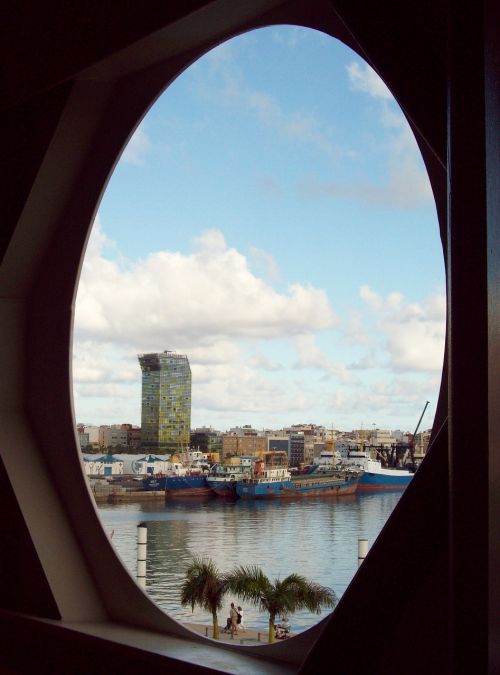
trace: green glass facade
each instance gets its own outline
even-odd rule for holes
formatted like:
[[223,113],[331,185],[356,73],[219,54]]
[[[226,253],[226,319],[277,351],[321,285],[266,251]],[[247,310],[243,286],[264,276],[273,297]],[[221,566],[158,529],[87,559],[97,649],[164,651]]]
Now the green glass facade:
[[190,447],[191,401],[191,370],[187,356],[168,351],[161,353],[143,354],[138,357],[142,372],[141,447],[146,448],[171,451],[181,451]]

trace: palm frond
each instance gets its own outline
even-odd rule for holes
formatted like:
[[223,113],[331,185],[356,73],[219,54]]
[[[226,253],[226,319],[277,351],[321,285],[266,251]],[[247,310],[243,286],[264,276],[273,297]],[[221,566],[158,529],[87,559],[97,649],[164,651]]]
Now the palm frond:
[[192,610],[194,610],[195,605],[199,605],[207,611],[212,612],[215,610],[220,610],[222,606],[222,600],[226,587],[225,577],[210,558],[206,558],[194,556],[192,562],[188,567],[185,574],[185,579],[181,587],[181,602],[182,606],[191,605]]
[[268,596],[272,586],[268,578],[258,566],[238,566],[226,575],[227,586],[229,590],[239,596],[245,602],[260,606],[264,611],[268,611]]

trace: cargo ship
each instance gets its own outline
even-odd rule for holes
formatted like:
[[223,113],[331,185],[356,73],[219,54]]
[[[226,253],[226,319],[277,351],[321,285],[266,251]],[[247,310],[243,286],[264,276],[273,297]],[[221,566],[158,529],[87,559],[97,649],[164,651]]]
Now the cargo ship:
[[213,496],[213,493],[207,483],[207,474],[202,474],[189,473],[182,476],[167,476],[165,484],[165,498],[186,497]]
[[194,496],[206,496],[213,493],[207,483],[207,475],[196,472],[193,473],[187,472],[186,473],[174,475],[156,476],[146,477],[142,482],[143,490],[150,491],[165,491],[165,498],[179,496],[183,497]]
[[368,450],[350,450],[348,457],[343,459],[342,466],[348,469],[355,470],[360,470],[364,472],[359,481],[358,492],[362,492],[380,490],[403,490],[408,486],[415,473],[403,468],[389,468],[383,467],[381,461],[372,458]]
[[176,497],[207,496],[213,494],[208,486],[206,480],[209,470],[209,466],[204,458],[203,453],[192,450],[185,453],[180,457],[185,461],[180,461],[178,456],[174,455],[169,463],[165,473],[146,477],[142,481],[143,490],[148,491],[165,491],[165,498]]
[[288,469],[286,453],[270,452],[264,454],[263,459],[257,461],[251,475],[238,481],[236,485],[236,495],[242,499],[297,498],[310,497],[333,497],[351,494],[355,493],[363,471],[337,471],[327,475],[313,473],[293,477]]
[[243,479],[251,474],[254,462],[253,458],[247,457],[240,457],[238,458],[231,458],[227,463],[214,465],[207,476],[207,483],[210,489],[218,496],[233,499],[237,499],[236,486],[238,481]]

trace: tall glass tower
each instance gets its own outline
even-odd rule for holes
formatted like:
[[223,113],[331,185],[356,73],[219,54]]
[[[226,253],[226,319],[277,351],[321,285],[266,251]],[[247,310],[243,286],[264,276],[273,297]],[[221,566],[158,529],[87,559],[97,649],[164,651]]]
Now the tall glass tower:
[[142,372],[142,388],[141,441],[142,447],[150,449],[173,451],[188,450],[190,443],[191,396],[191,370],[187,356],[168,351],[162,353],[142,354],[138,356]]

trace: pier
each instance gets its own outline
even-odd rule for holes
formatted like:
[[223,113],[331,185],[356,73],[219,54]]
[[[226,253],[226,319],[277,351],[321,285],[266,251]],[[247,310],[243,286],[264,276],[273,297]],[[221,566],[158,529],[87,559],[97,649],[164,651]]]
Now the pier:
[[158,502],[165,501],[165,494],[164,490],[144,490],[138,486],[126,486],[118,484],[109,483],[103,480],[89,483],[96,503],[124,503],[129,502],[152,501]]

